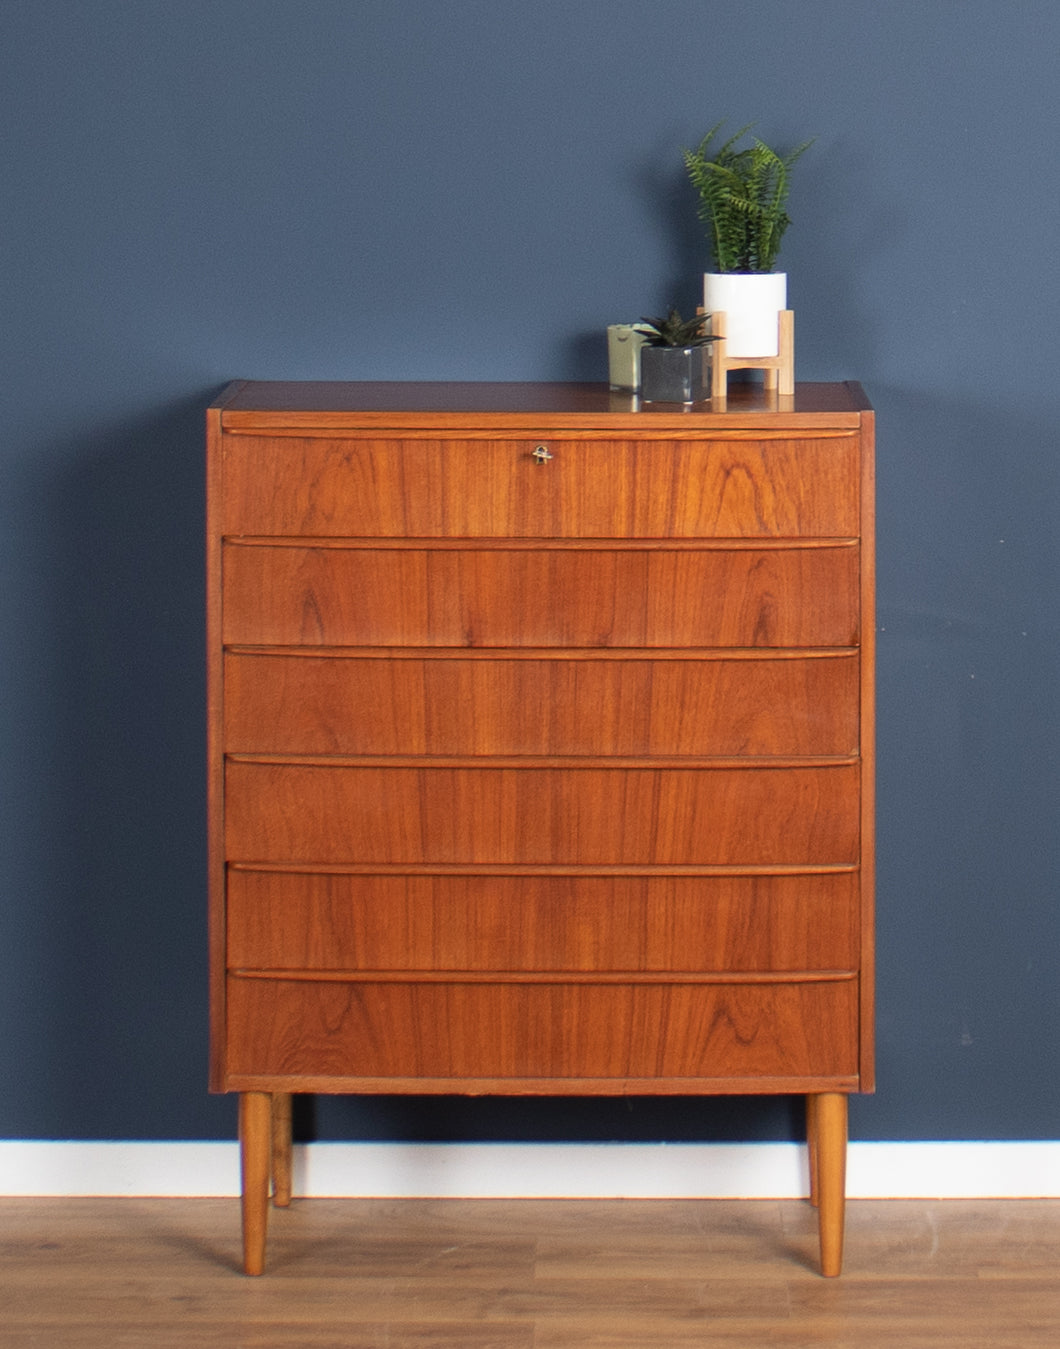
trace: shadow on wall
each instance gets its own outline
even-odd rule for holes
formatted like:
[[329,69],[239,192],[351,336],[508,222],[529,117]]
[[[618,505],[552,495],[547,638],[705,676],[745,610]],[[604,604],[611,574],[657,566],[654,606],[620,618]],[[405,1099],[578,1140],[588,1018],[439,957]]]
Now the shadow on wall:
[[39,966],[23,1001],[36,1004],[37,1043],[28,1046],[23,1077],[40,1076],[28,1096],[40,1103],[39,1135],[70,1138],[209,1137],[229,1132],[228,1111],[206,1100],[203,586],[203,398],[173,404],[142,420],[96,430],[75,443],[54,447],[50,457],[69,466],[45,487],[39,514],[39,622],[46,650],[37,697],[37,736],[43,747],[34,780],[23,785],[38,799],[37,870],[39,891],[22,918]]
[[1039,401],[968,396],[964,401],[883,386],[869,391],[877,406],[878,558],[878,1096],[851,1116],[872,1121],[867,1137],[883,1139],[1051,1138],[1055,1135],[1060,1083],[1036,1065],[1054,1057],[1060,1022],[1053,953],[1060,941],[1060,918],[1055,901],[1060,842],[1055,823],[1060,777],[1060,542],[1054,523],[1060,503],[1060,464],[1055,453],[1055,394],[1043,388]]

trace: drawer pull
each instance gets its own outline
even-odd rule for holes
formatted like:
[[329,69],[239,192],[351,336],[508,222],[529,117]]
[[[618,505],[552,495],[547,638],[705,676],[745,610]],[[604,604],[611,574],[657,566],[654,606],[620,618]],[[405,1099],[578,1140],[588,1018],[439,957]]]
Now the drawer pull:
[[540,444],[533,449],[532,456],[538,464],[542,464],[550,460],[554,457],[546,444]]

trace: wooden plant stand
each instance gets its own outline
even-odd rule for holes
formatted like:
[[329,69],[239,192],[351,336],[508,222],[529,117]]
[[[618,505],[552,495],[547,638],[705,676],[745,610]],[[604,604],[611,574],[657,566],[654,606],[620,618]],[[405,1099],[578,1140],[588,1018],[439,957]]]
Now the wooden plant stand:
[[713,311],[710,315],[710,330],[716,339],[711,345],[711,400],[715,405],[726,400],[728,375],[731,370],[760,369],[764,371],[764,390],[783,396],[794,396],[794,311],[784,310],[779,312],[778,355],[771,357],[733,357],[728,355],[725,337],[726,314],[722,311]]

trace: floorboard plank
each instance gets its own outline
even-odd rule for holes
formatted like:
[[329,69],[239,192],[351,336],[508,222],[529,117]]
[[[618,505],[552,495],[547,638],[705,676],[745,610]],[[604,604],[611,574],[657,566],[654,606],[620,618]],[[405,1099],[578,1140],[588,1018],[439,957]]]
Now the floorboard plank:
[[1060,1201],[852,1201],[848,1206],[846,1266],[841,1279],[823,1281],[816,1272],[816,1214],[795,1201],[518,1201],[304,1200],[271,1214],[267,1274],[252,1280],[240,1274],[239,1204],[232,1200],[0,1199],[0,1342],[4,1349],[126,1349],[194,1349],[221,1344],[239,1349],[643,1349],[660,1345],[795,1349],[826,1344],[844,1349],[1037,1349],[1060,1344]]

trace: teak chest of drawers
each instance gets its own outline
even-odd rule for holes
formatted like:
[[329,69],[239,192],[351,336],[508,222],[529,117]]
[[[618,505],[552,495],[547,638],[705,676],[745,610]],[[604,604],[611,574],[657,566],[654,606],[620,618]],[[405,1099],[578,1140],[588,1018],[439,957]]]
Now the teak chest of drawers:
[[873,631],[873,415],[857,385],[800,385],[792,399],[736,388],[719,412],[648,405],[591,384],[233,384],[208,414],[208,522],[212,1089],[240,1092],[245,1269],[262,1271],[270,1174],[277,1203],[289,1198],[291,1092],[578,1094],[804,1093],[824,1273],[840,1271],[848,1093],[872,1089]]

